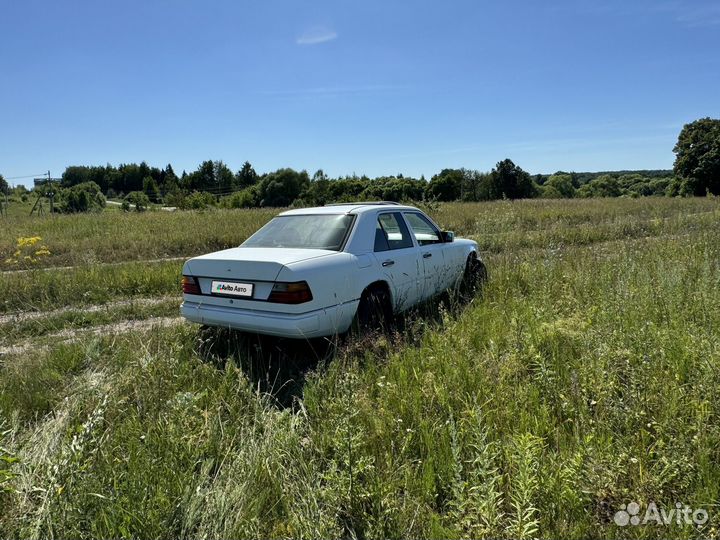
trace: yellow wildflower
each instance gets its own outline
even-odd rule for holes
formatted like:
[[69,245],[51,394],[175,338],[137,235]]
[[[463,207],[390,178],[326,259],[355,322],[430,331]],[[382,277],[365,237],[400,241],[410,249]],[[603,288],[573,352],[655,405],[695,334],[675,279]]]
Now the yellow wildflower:
[[36,236],[32,237],[19,237],[17,240],[17,245],[19,248],[33,246],[41,240],[41,236]]

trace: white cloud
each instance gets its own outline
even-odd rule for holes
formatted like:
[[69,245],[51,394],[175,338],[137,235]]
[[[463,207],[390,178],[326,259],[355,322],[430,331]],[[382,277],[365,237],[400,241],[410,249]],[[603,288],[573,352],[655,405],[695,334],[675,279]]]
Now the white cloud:
[[335,31],[327,27],[321,26],[323,27],[314,27],[307,30],[295,41],[299,45],[313,45],[328,42],[336,39],[338,35]]
[[706,6],[688,10],[678,11],[677,16],[677,21],[690,27],[715,26],[720,24],[720,6],[716,5]]

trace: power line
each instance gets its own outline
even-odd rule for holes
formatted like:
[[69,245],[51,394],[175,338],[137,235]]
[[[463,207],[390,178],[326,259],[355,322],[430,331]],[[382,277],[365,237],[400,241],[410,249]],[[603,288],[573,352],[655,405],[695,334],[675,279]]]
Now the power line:
[[39,173],[41,174],[31,175],[11,177],[4,178],[7,180],[14,180],[21,179],[34,178],[42,176],[44,176],[48,173]]

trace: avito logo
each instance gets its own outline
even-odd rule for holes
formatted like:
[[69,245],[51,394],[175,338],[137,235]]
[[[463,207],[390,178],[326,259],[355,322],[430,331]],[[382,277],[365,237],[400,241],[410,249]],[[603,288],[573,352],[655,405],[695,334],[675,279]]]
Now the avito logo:
[[619,510],[614,514],[614,521],[617,525],[622,527],[630,525],[633,526],[653,524],[658,525],[669,525],[673,523],[680,525],[704,525],[709,519],[708,512],[702,508],[694,510],[690,507],[681,503],[676,503],[674,508],[668,510],[664,507],[660,507],[654,502],[650,502],[647,506],[646,511],[641,516],[641,506],[636,502],[629,502],[631,503],[621,505]]

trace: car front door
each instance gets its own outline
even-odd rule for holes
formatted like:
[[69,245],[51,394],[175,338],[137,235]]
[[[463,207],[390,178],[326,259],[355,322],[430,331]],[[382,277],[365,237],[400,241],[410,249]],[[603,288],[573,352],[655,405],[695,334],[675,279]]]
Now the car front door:
[[418,250],[413,241],[411,234],[399,212],[384,212],[379,214],[376,224],[375,235],[374,255],[392,289],[392,294],[395,312],[400,312],[416,304],[420,299],[423,276],[423,264]]
[[445,259],[445,244],[437,227],[425,216],[419,212],[403,212],[405,219],[419,247],[423,273],[423,282],[421,294],[421,299],[428,299],[443,291],[449,287],[452,277]]

